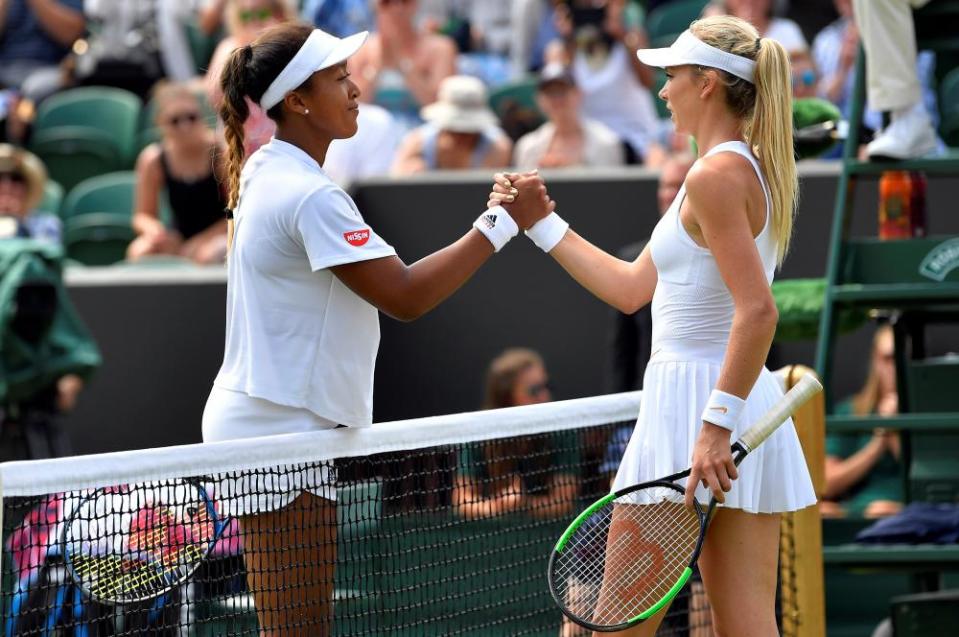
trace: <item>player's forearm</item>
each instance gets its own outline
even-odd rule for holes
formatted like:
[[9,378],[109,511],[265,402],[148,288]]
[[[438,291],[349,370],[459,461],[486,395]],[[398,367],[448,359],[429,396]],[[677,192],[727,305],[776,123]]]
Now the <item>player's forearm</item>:
[[618,259],[592,244],[570,229],[561,241],[549,253],[576,281],[602,301],[627,314],[633,313],[649,302],[652,292],[644,293],[643,286],[634,280],[634,264]]
[[420,260],[408,267],[397,295],[397,306],[394,312],[388,312],[397,319],[406,321],[416,319],[434,308],[460,288],[493,254],[493,246],[479,231],[473,229],[456,242]]
[[736,308],[726,353],[718,382],[716,388],[720,390],[745,399],[755,383],[765,363],[775,332],[778,316],[778,312],[770,294],[768,299],[759,300],[749,306]]

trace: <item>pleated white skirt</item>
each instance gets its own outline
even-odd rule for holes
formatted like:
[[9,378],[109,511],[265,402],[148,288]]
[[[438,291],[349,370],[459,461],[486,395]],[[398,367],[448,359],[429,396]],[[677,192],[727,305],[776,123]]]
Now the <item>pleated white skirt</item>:
[[[683,360],[680,355],[656,353],[646,368],[639,417],[613,484],[615,490],[682,471],[690,466],[695,443],[702,424],[701,415],[710,394],[718,380],[722,362],[709,360]],[[754,513],[772,513],[798,510],[816,503],[816,496],[791,418],[745,458],[739,467],[739,478],[733,481],[724,506]],[[736,441],[743,432],[784,395],[780,383],[770,371],[764,368],[747,399],[742,418],[730,441]],[[697,499],[704,504],[709,501],[709,491],[700,485],[696,492]]]
[[[216,500],[222,515],[239,516],[272,511],[285,507],[304,491],[332,500],[336,500],[335,473],[332,462],[318,462],[307,465],[288,465],[263,468],[259,470],[215,476]],[[243,393],[214,386],[209,397],[203,414],[202,429],[204,442],[314,431],[334,428],[338,425],[307,410],[281,405]]]

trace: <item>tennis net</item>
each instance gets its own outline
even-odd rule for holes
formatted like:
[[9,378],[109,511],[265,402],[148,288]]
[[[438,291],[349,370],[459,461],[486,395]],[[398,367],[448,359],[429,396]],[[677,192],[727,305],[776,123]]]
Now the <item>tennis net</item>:
[[[549,550],[574,515],[606,491],[639,408],[637,392],[525,407],[378,424],[368,429],[349,429],[2,465],[3,513],[2,603],[6,636],[259,635],[258,622],[270,624],[277,635],[582,635],[588,633],[565,621],[548,596],[545,573]],[[90,586],[91,576],[68,557],[76,535],[101,535],[82,542],[102,552],[130,550],[139,523],[155,531],[158,515],[145,522],[138,507],[155,493],[181,490],[198,484],[209,497],[223,527],[214,546],[195,570],[159,595],[133,595],[117,600],[108,594],[123,574],[125,562]],[[694,582],[673,606],[660,635],[698,635],[709,625],[709,611],[700,585]],[[197,526],[174,516],[160,516],[168,546],[188,539]],[[335,509],[300,508],[303,490],[336,499]],[[331,598],[327,614],[307,610],[318,595]],[[107,507],[88,504],[95,494],[110,494]],[[126,534],[122,542],[104,531]],[[310,546],[319,536],[325,549]],[[196,502],[183,507],[196,515]]]

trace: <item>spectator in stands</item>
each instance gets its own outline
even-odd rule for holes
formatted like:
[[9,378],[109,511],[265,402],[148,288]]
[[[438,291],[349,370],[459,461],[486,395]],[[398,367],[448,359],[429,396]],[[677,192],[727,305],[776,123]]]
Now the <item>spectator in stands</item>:
[[703,10],[703,16],[727,14],[735,16],[750,22],[762,36],[777,40],[790,54],[791,58],[797,53],[808,53],[809,46],[799,26],[791,19],[776,16],[773,7],[773,0],[714,0]]
[[301,17],[322,30],[342,38],[363,31],[372,31],[375,26],[375,15],[371,0],[305,0],[302,4]]
[[398,117],[407,130],[420,123],[418,112],[421,107],[437,101],[441,82],[456,72],[457,48],[452,39],[444,35],[424,32],[416,26],[414,20],[418,5],[417,0],[375,0],[377,31],[351,61],[351,78],[361,90],[361,101],[379,103]]
[[60,220],[56,215],[37,211],[37,206],[42,202],[47,176],[46,170],[40,159],[26,150],[7,144],[0,144],[0,238],[24,237],[57,243],[61,241],[62,229]]
[[195,76],[195,66],[182,23],[191,13],[191,0],[84,0],[84,10],[90,28],[84,46],[76,48],[70,66],[74,82],[81,85],[112,86],[126,89],[146,98],[156,81],[164,78],[187,82]]
[[[454,507],[459,514],[470,519],[494,517],[520,510],[536,518],[555,519],[572,513],[577,499],[579,475],[578,443],[574,434],[557,434],[550,437],[548,448],[540,438],[507,439],[469,445],[461,453],[453,494]],[[544,363],[540,355],[530,349],[516,348],[504,351],[493,360],[487,372],[484,409],[493,409],[542,403],[552,400],[548,377]]]
[[623,140],[627,163],[659,163],[663,152],[657,142],[659,125],[650,89],[654,82],[653,70],[639,62],[635,52],[648,43],[640,23],[627,8],[627,0],[603,0],[599,2],[572,0],[571,4],[560,3],[556,8],[557,29],[563,41],[551,44],[546,54],[547,63],[556,61],[571,65],[572,74],[583,95],[583,111],[585,116],[605,124]]
[[486,89],[479,79],[468,76],[452,76],[445,79],[440,86],[438,101],[424,108],[421,114],[427,123],[408,133],[400,144],[392,170],[393,174],[406,175],[432,170],[447,170],[503,167],[509,165],[513,145],[507,135],[500,129],[495,115],[488,106]]
[[[128,259],[137,260],[149,255],[178,255],[202,264],[223,262],[226,252],[227,225],[225,215],[226,200],[221,185],[224,181],[223,163],[224,153],[217,143],[215,133],[206,125],[197,96],[184,84],[160,84],[155,92],[156,122],[161,131],[161,140],[143,149],[137,161],[137,181],[132,224],[138,236],[130,245],[127,252]],[[172,227],[167,228],[160,218],[161,193],[166,191],[172,215]]]
[[[895,514],[902,508],[903,490],[900,462],[900,439],[897,432],[878,428],[872,434],[827,434],[825,469],[826,486],[820,508],[823,515],[834,516],[850,515],[871,518]],[[836,406],[835,414],[865,416],[871,415],[892,416],[898,413],[893,331],[889,325],[882,325],[874,335],[869,372],[865,385],[857,394]]]
[[36,103],[63,87],[64,76],[59,66],[70,50],[73,44],[84,32],[86,25],[83,13],[83,0],[4,0],[0,5],[0,88],[16,89],[24,98]]
[[[228,35],[218,45],[212,56],[206,76],[208,101],[218,112],[223,100],[220,78],[223,67],[231,52],[238,48],[251,44],[258,36],[271,26],[292,19],[295,15],[286,0],[226,0],[225,11]],[[248,100],[250,115],[244,126],[244,140],[247,157],[271,138],[275,130],[275,125],[257,105]]]
[[917,57],[915,31],[911,8],[923,6],[929,0],[854,0],[854,16],[866,55],[866,74],[868,106],[874,110],[890,112],[890,124],[879,133],[866,148],[869,158],[907,159],[935,153],[939,147],[932,117],[923,103],[920,79],[916,69]]
[[374,104],[365,103],[359,106],[358,123],[358,132],[351,138],[334,140],[331,144],[322,167],[334,182],[345,188],[348,183],[358,179],[387,175],[390,171],[399,145],[402,140],[402,133],[396,123],[395,119],[386,109]]
[[516,145],[514,165],[522,169],[573,166],[615,166],[624,164],[624,149],[617,135],[600,122],[583,117],[581,112],[582,96],[568,68],[558,63],[545,66],[540,75],[537,92],[537,104],[548,120],[541,127],[519,139]]
[[[850,117],[851,98],[855,76],[855,62],[860,41],[858,28],[853,17],[853,0],[835,0],[835,7],[839,17],[816,35],[812,48],[813,61],[819,74],[817,94],[835,104],[846,118]],[[935,54],[930,51],[919,51],[916,57],[916,73],[921,85],[922,101],[931,118],[935,120],[938,115],[937,95],[933,89],[936,60]],[[863,124],[867,129],[878,130],[882,127],[881,113],[868,107],[863,114]],[[837,157],[841,155],[841,146],[828,155]]]

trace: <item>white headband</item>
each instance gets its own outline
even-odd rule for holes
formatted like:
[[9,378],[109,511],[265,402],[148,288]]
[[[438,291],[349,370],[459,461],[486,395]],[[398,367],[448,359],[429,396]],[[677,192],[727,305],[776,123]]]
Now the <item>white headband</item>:
[[712,46],[700,40],[686,29],[669,48],[642,49],[637,52],[637,56],[645,65],[663,68],[691,64],[721,69],[754,84],[755,62],[745,57],[727,52]]
[[327,33],[319,29],[315,29],[290,61],[268,87],[260,101],[260,106],[264,111],[268,111],[283,100],[286,94],[303,84],[313,73],[341,63],[355,53],[367,39],[368,35],[366,31],[341,39]]

